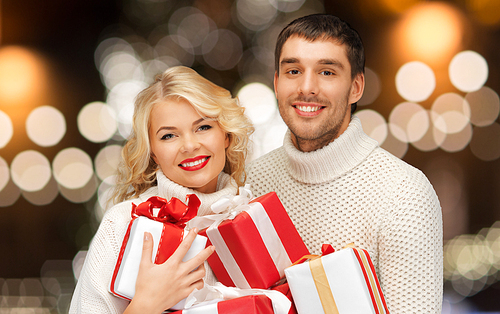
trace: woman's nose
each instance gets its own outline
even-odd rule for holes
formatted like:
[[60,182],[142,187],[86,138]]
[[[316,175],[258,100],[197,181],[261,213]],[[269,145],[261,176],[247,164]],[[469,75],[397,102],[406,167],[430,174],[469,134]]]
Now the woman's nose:
[[183,152],[189,153],[190,152],[195,151],[200,148],[201,145],[199,141],[195,135],[186,135],[188,136],[184,136],[182,145],[181,150]]

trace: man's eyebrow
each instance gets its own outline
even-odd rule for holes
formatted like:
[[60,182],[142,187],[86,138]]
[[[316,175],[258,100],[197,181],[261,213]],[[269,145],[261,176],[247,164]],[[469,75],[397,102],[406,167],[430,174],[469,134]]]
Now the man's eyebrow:
[[344,69],[344,65],[339,61],[334,59],[321,59],[317,62],[320,64],[327,65],[332,65],[341,69]]
[[[323,65],[331,65],[339,68],[340,69],[344,69],[344,64],[339,61],[335,59],[331,59],[327,58],[325,59],[321,59],[316,63]],[[280,63],[281,66],[285,66],[283,65],[288,64],[300,63],[299,59],[297,58],[291,57],[289,58],[283,58],[281,62]]]
[[286,64],[288,64],[299,63],[299,59],[298,58],[294,58],[293,57],[289,58],[283,58],[281,62],[280,63],[281,67],[282,66]]

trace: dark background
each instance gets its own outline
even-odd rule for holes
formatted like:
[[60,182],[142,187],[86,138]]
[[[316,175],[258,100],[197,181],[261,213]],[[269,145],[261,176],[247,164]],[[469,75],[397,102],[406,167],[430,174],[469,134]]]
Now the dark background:
[[[94,0],[78,1],[58,0],[39,1],[33,0],[0,0],[0,48],[11,45],[22,46],[36,51],[47,61],[53,80],[51,86],[54,104],[48,104],[57,107],[66,117],[67,133],[56,146],[45,148],[36,146],[27,137],[24,125],[14,124],[14,135],[10,143],[0,150],[0,155],[9,165],[18,152],[28,149],[35,149],[52,161],[56,153],[66,147],[79,147],[94,157],[103,145],[88,142],[80,134],[76,126],[72,124],[82,106],[93,101],[105,101],[105,90],[94,62],[94,52],[105,31],[120,23],[128,26],[139,33],[148,31],[151,26],[146,23],[139,23],[123,12],[129,1]],[[0,207],[0,278],[15,278],[40,277],[40,270],[46,260],[71,260],[77,252],[87,246],[97,225],[89,204],[74,204],[59,195],[50,205],[34,206],[21,196],[12,206]],[[468,147],[457,153],[448,153],[440,149],[430,152],[422,152],[410,146],[403,159],[416,167],[424,170],[432,182],[432,173],[427,172],[429,160],[450,158],[461,166],[467,195],[464,201],[468,210],[465,233],[474,234],[500,220],[500,161],[481,161],[473,155]],[[365,43],[367,66],[377,71],[383,82],[392,80],[401,64],[392,63],[388,44],[390,29],[395,24],[396,16],[362,13],[359,6],[364,6],[371,1],[339,1],[324,1],[325,12],[335,14],[348,21],[361,35]],[[475,24],[469,35],[465,36],[463,46],[480,53],[488,60],[490,71],[487,85],[500,92],[500,59],[498,55],[499,27],[482,27]],[[488,311],[500,311],[500,284],[497,282],[469,299],[477,310]],[[193,65],[200,73],[233,91],[237,82],[238,74],[237,70],[217,71],[212,69],[200,62]],[[381,96],[371,106],[387,118],[397,94],[393,84],[385,84]],[[171,1],[171,6],[180,7],[190,4],[200,7],[216,6],[230,10],[233,1]],[[28,108],[3,107],[0,103],[0,109],[7,113]],[[463,11],[465,1],[447,1]],[[453,227],[445,220],[445,233]],[[430,101],[421,103],[425,107],[430,108]]]

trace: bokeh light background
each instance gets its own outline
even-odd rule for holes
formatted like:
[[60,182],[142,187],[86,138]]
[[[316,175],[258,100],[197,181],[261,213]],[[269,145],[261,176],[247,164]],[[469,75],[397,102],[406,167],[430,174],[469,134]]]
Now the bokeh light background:
[[89,243],[101,220],[123,143],[129,134],[134,96],[153,81],[154,75],[173,65],[188,65],[209,79],[228,89],[237,96],[255,125],[252,159],[280,146],[286,127],[280,117],[272,88],[275,40],[280,30],[294,18],[311,13],[333,13],[346,20],[361,33],[366,51],[366,91],[356,111],[367,134],[379,141],[380,146],[425,172],[436,190],[442,204],[444,224],[444,264],[445,296],[442,313],[471,313],[500,311],[500,123],[500,60],[498,56],[500,33],[500,0],[419,1],[379,0],[324,1],[316,0],[148,0],[19,2],[1,0],[0,8],[0,313],[65,313]]

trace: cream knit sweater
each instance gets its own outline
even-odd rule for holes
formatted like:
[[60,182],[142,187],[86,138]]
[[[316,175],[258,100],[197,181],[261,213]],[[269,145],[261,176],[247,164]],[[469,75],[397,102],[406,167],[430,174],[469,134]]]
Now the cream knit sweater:
[[433,188],[423,173],[379,147],[377,143],[363,132],[360,120],[354,116],[347,130],[337,139],[325,147],[313,152],[305,153],[297,150],[291,141],[290,131],[286,134],[283,146],[256,160],[248,168],[248,182],[256,196],[275,190],[311,253],[318,253],[323,243],[332,244],[337,250],[352,242],[358,247],[368,250],[374,263],[391,314],[404,313],[441,313],[443,283],[442,218],[440,204]]
[[[219,175],[217,187],[217,192],[209,194],[203,194],[179,185],[167,179],[160,170],[157,174],[158,185],[149,189],[138,198],[125,201],[114,206],[107,211],[92,241],[73,295],[69,313],[123,313],[129,302],[111,294],[108,290],[112,275],[126,230],[131,219],[131,209],[132,203],[138,204],[153,196],[160,196],[167,199],[174,197],[184,201],[187,194],[196,194],[202,202],[198,212],[198,216],[213,214],[209,207],[223,195],[236,195],[237,191],[236,183],[225,172]],[[216,280],[206,263],[207,272],[206,281],[213,284]]]

